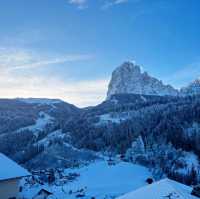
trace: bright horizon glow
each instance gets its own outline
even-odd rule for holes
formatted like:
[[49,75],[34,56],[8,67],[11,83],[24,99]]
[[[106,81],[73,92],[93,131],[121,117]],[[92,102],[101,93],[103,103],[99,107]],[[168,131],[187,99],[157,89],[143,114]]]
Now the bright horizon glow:
[[199,11],[200,3],[198,0],[190,1],[185,0],[179,1],[171,1],[157,0],[153,1],[145,0],[69,0],[51,1],[47,0],[39,1],[40,0],[32,1],[22,0],[15,2],[8,0],[0,2],[0,21],[2,25],[0,29],[0,98],[53,98],[60,99],[80,107],[92,106],[100,103],[105,100],[109,81],[113,70],[125,61],[129,60],[133,60],[152,76],[162,80],[165,84],[169,84],[177,88],[185,86],[200,76],[200,48],[198,44],[200,43],[200,25],[199,27],[200,15]]

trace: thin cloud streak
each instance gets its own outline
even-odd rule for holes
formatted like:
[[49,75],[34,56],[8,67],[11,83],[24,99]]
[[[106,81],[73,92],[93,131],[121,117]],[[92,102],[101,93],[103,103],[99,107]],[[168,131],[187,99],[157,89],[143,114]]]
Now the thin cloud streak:
[[111,0],[113,1],[109,0],[110,1],[106,0],[103,5],[102,8],[104,10],[109,9],[109,8],[114,6],[117,5],[124,4],[130,2],[130,0]]
[[[42,67],[47,67],[52,64],[59,64],[67,62],[85,61],[93,58],[93,56],[84,54],[78,54],[62,56],[42,56],[41,53],[37,53],[23,49],[14,49],[0,48],[0,72],[1,76],[0,81],[0,98],[32,97],[41,98],[59,98],[68,102],[74,104],[78,106],[83,107],[91,105],[95,105],[99,103],[104,100],[106,91],[107,90],[108,80],[104,79],[97,79],[89,81],[82,80],[78,81],[74,81],[67,79],[62,79],[58,75],[53,77],[45,74],[38,74],[37,70],[32,70],[33,68],[36,69]],[[48,71],[48,67],[46,70]]]
[[[103,3],[103,5],[101,5],[101,9],[107,9],[113,6],[123,4],[130,2],[131,0],[106,0],[102,1]],[[69,4],[74,5],[79,9],[83,9],[88,8],[88,6],[89,0],[68,0],[68,2]],[[133,0],[132,1],[137,2],[141,0],[139,0]]]
[[73,54],[58,56],[44,56],[44,57],[38,54],[37,53],[22,49],[12,49],[0,48],[0,72],[6,72],[22,69],[31,69],[36,68],[43,67],[54,64],[59,64],[67,62],[84,61],[89,60],[93,58],[93,56],[88,54]]
[[74,5],[79,9],[83,9],[87,8],[87,6],[88,0],[68,0],[68,3]]
[[[180,88],[182,87],[187,85],[188,84],[195,79],[200,78],[199,76],[200,72],[200,62],[195,62],[191,64],[190,64],[185,67],[184,67],[180,70],[176,71],[174,74],[169,76],[170,77],[165,77],[163,78],[164,80],[165,81],[175,85],[176,83],[176,87]],[[187,82],[185,85],[186,80]]]
[[22,65],[14,66],[12,69],[12,70],[25,69],[35,68],[49,65],[54,64],[58,64],[67,62],[80,61],[88,60],[92,57],[89,55],[68,55],[68,56],[61,58],[63,57],[57,58],[46,60],[41,60],[31,63]]

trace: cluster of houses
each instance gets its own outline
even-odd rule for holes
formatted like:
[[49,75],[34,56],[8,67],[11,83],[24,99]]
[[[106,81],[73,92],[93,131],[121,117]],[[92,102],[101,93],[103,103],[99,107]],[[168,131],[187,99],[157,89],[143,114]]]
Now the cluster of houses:
[[[20,187],[20,180],[25,177],[31,176],[31,173],[30,173],[12,160],[8,158],[8,157],[1,153],[0,154],[0,199],[21,199],[20,196],[20,192],[22,192],[22,187]],[[49,191],[42,189],[31,199],[47,199],[48,196],[52,194]]]
[[[147,179],[147,185],[139,189],[132,192],[119,197],[116,199],[200,199],[200,185],[193,188],[169,179],[165,179],[154,183],[152,179]],[[4,154],[0,153],[0,199],[20,199],[20,192],[22,192],[22,187],[20,187],[20,180],[25,177],[31,176],[31,174],[25,169],[20,166],[12,160],[5,156]],[[47,199],[53,194],[45,189],[41,189],[32,199]]]

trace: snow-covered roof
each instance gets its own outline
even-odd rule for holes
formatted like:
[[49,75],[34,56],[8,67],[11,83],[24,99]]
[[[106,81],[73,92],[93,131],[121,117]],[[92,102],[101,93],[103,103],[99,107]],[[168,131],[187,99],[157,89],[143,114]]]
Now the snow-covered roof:
[[11,179],[24,177],[30,175],[31,175],[27,170],[23,168],[13,161],[4,155],[5,154],[0,153],[0,181],[7,180]]
[[166,179],[162,179],[164,180],[159,181],[141,188],[129,193],[117,198],[118,199],[178,199],[196,199],[198,198],[192,195],[191,196],[192,188],[188,186],[187,186],[172,180]]

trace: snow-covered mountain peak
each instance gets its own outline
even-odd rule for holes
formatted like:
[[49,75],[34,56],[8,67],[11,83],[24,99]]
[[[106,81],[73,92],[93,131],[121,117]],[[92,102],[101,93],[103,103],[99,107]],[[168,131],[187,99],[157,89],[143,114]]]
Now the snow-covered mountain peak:
[[128,72],[136,74],[141,74],[141,72],[142,70],[140,66],[135,64],[136,63],[129,61],[127,61],[125,62],[116,69],[113,73],[117,72],[126,73]]
[[171,86],[169,85],[165,85],[159,80],[151,76],[146,72],[143,72],[142,68],[138,65],[132,62],[126,61],[128,62],[125,62],[120,66],[116,68],[112,74],[112,77],[109,86],[107,95],[107,99],[111,99],[109,98],[114,94],[122,94],[126,93],[150,95],[162,95],[160,96],[167,95],[172,95],[170,96],[178,95],[178,91]]
[[197,79],[192,82],[187,86],[181,89],[180,91],[182,95],[199,95],[200,93],[200,78]]
[[200,83],[200,78],[199,78],[195,80],[190,84],[198,85],[199,87]]

